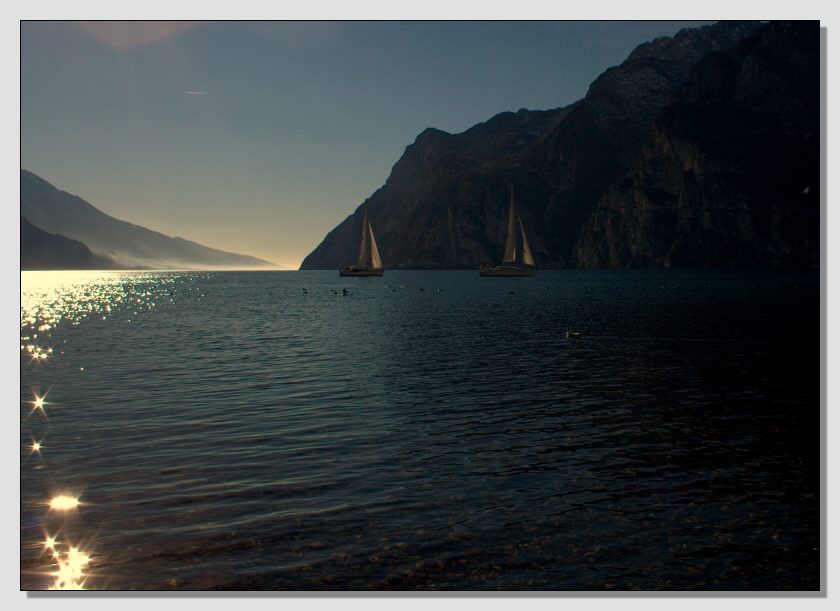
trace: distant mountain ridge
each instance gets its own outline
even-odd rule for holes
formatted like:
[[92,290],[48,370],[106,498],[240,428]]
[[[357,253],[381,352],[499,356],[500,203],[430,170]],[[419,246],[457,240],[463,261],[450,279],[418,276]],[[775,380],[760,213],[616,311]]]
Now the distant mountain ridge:
[[[724,79],[727,67],[710,64],[700,72],[693,69],[705,58],[727,52],[765,31],[766,45],[776,48],[775,65],[745,63],[747,69],[759,69],[765,77],[778,80],[804,64],[784,55],[784,45],[790,42],[767,24],[755,22],[723,22],[691,29],[639,45],[621,65],[609,69],[594,80],[583,100],[556,110],[503,113],[458,135],[430,128],[423,131],[395,164],[387,181],[329,234],[304,260],[300,269],[333,269],[354,262],[359,239],[362,205],[367,207],[385,267],[468,268],[499,260],[504,243],[508,187],[513,184],[519,209],[539,267],[664,266],[671,264],[722,265],[726,257],[684,257],[670,260],[662,257],[613,257],[596,254],[600,246],[594,218],[602,214],[604,197],[615,197],[615,187],[639,168],[640,159],[658,145],[655,134],[667,113],[689,90],[703,96],[706,82],[718,70]],[[766,249],[758,248],[764,255],[741,257],[745,250],[728,249],[735,256],[725,265],[761,265],[770,263]],[[717,125],[711,116],[702,122],[708,138],[736,127],[731,116]],[[818,28],[811,24],[791,24],[793,38],[807,38],[818,46]],[[781,110],[791,87],[764,87],[761,94],[777,102],[774,112]],[[808,89],[798,94],[812,101],[818,99],[818,88],[808,81]],[[655,232],[679,233],[682,226],[658,224]],[[696,248],[712,248],[716,240],[692,241]],[[691,108],[684,106],[682,123],[691,123]],[[736,164],[728,168],[735,177],[747,169]],[[736,232],[730,239],[754,239]],[[819,59],[810,54],[808,60],[819,68]],[[668,235],[665,240],[678,240],[680,236]],[[812,102],[797,107],[813,109]],[[636,196],[624,191],[623,198]],[[813,162],[813,148],[807,158]],[[739,136],[750,138],[742,129]]]
[[20,211],[21,216],[47,233],[59,234],[81,242],[96,254],[113,259],[118,265],[128,268],[144,267],[158,269],[192,269],[206,267],[266,267],[274,264],[251,256],[227,252],[209,247],[178,237],[170,237],[150,229],[111,217],[77,196],[59,190],[43,179],[32,173],[22,169]]
[[62,235],[51,234],[40,229],[21,217],[21,257],[20,262],[21,270],[95,269],[119,269],[120,265],[112,259],[92,253],[88,247],[79,241],[70,239]]

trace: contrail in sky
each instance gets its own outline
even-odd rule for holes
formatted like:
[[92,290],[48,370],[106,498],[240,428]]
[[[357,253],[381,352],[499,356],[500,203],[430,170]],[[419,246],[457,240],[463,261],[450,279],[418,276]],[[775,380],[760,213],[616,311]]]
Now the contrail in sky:
[[202,91],[185,91],[182,93],[189,95],[208,95],[208,92]]

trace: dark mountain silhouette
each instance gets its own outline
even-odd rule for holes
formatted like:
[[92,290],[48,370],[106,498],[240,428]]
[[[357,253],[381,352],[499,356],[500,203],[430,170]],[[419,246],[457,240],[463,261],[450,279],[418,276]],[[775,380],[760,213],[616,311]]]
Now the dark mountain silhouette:
[[[739,44],[763,35],[767,48],[774,48],[777,66],[758,66],[746,61],[744,70],[775,71],[776,79],[812,60],[784,56],[788,40],[775,34],[778,26],[753,22],[726,22],[681,31],[672,37],[664,37],[638,46],[622,64],[606,71],[594,81],[584,99],[563,109],[502,114],[455,136],[432,128],[422,132],[393,168],[386,184],[365,201],[385,267],[476,267],[483,261],[496,262],[501,258],[507,215],[508,184],[514,186],[517,204],[540,267],[670,264],[663,257],[610,258],[610,247],[599,245],[599,240],[620,239],[599,228],[605,207],[613,209],[631,193],[617,190],[663,140],[656,135],[679,107],[679,126],[693,123],[692,113],[704,104],[691,104],[686,97],[692,90],[699,101],[706,92],[706,80],[732,78],[730,63],[716,64],[711,57],[733,57]],[[361,207],[331,232],[303,262],[302,269],[336,268],[354,261],[358,247]],[[779,139],[763,139],[732,116],[716,122],[712,114],[702,119],[702,136],[715,140],[755,139],[754,147],[743,145],[749,151]],[[764,84],[753,95],[767,97],[767,111],[794,103],[787,99],[796,85],[777,88]],[[811,101],[795,103],[799,109],[818,107],[818,88],[795,79],[795,83],[811,87],[794,95]],[[682,257],[678,264],[718,264],[714,257]],[[804,25],[788,24],[818,46],[816,26],[805,32]],[[731,166],[734,175],[761,169],[761,160],[752,159],[752,169]],[[693,241],[685,248],[713,248],[713,242]],[[657,226],[655,232],[679,232],[679,227]],[[818,73],[818,59],[808,67]],[[814,147],[805,164],[819,151]],[[724,134],[737,127],[737,136]],[[811,169],[818,173],[818,160]],[[623,231],[616,224],[612,233]]]
[[[499,244],[492,236],[503,231],[506,221],[497,210],[507,212],[508,190],[506,185],[493,178],[500,163],[513,163],[522,150],[548,133],[568,114],[569,108],[546,111],[526,111],[503,113],[456,136],[431,128],[421,133],[393,168],[386,184],[366,201],[381,255],[387,267],[459,267],[472,265],[476,256],[495,251]],[[324,242],[303,261],[302,269],[332,268],[354,262],[357,254],[362,220],[361,207],[325,238]],[[492,186],[504,187],[503,192],[495,193],[487,186],[487,180],[495,180]]]
[[45,180],[28,171],[21,170],[21,215],[47,232],[59,234],[82,242],[90,248],[94,253],[112,258],[121,266],[129,268],[143,267],[159,269],[218,267],[252,267],[269,266],[273,263],[252,257],[218,250],[178,237],[170,237],[134,224],[116,219],[102,212],[81,198],[57,189]]
[[673,104],[658,117],[649,141],[633,172],[606,193],[582,234],[576,251],[581,265],[591,267],[660,266],[814,266],[819,261],[819,31],[817,22],[776,22],[767,26],[732,49],[707,55],[695,68]]
[[21,217],[21,253],[20,258],[21,270],[95,269],[116,269],[120,267],[116,262],[107,257],[96,255],[82,242],[46,232]]

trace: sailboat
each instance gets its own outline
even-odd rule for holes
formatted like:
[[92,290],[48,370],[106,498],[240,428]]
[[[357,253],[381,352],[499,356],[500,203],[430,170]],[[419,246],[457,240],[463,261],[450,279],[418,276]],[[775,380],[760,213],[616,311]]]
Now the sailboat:
[[359,251],[357,265],[340,269],[340,276],[382,276],[384,271],[373,232],[367,216],[367,207],[365,207],[362,225]]
[[491,268],[483,266],[480,271],[480,276],[493,277],[514,277],[533,276],[536,270],[534,258],[527,239],[522,221],[516,209],[514,199],[513,188],[511,185],[510,194],[510,204],[506,243],[502,264]]

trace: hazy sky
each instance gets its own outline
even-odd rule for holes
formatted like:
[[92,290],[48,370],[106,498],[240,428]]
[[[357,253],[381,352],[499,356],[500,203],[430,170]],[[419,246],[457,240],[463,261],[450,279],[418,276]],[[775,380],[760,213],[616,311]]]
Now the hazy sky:
[[457,133],[504,110],[556,108],[582,98],[592,80],[608,67],[620,63],[637,44],[699,22],[149,22],[119,23],[23,22],[21,30],[21,164],[63,190],[79,195],[112,216],[218,248],[259,256],[285,267],[296,267],[333,227],[383,184],[395,162],[420,131],[429,126]]

